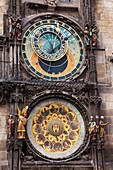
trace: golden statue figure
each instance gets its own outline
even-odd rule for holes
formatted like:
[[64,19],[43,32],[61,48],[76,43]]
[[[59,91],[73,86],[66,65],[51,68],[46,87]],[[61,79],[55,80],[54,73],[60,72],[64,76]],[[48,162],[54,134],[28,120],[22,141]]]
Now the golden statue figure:
[[104,139],[105,137],[105,131],[104,127],[108,125],[110,123],[107,122],[106,124],[104,121],[104,116],[101,116],[100,119],[99,123],[100,131],[100,139]]
[[27,115],[28,106],[27,105],[24,109],[23,107],[22,113],[18,107],[18,128],[17,133],[18,131],[18,138],[25,138],[25,126],[27,122],[27,117],[26,119]]

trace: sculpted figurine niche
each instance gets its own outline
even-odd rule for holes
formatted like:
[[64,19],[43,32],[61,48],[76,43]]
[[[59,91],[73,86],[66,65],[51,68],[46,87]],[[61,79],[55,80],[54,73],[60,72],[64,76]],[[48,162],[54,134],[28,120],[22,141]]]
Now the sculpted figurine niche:
[[105,124],[104,120],[104,116],[101,116],[100,119],[99,123],[100,131],[100,137],[101,141],[103,139],[105,139],[105,126],[106,126],[110,123],[106,122]]
[[10,115],[8,121],[7,120],[8,128],[8,136],[9,138],[14,137],[15,124],[14,120],[13,115]]
[[18,138],[25,138],[25,126],[27,122],[27,113],[28,107],[27,105],[24,109],[23,107],[22,113],[18,107],[18,131],[17,129],[18,134]]
[[89,132],[89,133],[91,136],[91,140],[94,140],[92,141],[96,140],[96,136],[97,128],[96,122],[94,121],[94,117],[92,116],[90,116],[89,129],[88,128]]

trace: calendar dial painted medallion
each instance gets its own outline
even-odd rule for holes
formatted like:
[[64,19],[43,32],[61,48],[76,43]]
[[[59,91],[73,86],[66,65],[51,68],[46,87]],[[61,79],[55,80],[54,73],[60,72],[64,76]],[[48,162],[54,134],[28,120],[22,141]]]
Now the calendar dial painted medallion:
[[36,149],[35,150],[44,156],[55,160],[60,159],[64,159],[68,157],[79,150],[80,146],[83,145],[83,144],[85,137],[86,130],[84,120],[79,110],[72,104],[63,99],[55,98],[50,98],[52,99],[45,100],[40,103],[37,104],[31,111],[28,119],[27,126],[27,131],[28,137],[32,146]]

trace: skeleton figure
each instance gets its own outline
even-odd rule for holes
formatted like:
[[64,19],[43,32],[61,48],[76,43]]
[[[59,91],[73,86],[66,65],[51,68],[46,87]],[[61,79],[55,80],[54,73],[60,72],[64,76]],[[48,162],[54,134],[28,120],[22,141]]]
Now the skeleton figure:
[[45,0],[46,3],[50,6],[56,6],[58,2],[58,0]]
[[23,107],[22,113],[18,107],[18,132],[17,130],[18,134],[18,138],[25,138],[25,125],[27,122],[27,117],[26,119],[27,115],[28,106],[27,105],[24,109]]

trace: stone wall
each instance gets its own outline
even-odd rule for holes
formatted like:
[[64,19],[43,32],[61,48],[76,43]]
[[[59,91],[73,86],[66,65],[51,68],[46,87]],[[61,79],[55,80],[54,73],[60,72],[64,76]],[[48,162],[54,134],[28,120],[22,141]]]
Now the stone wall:
[[7,167],[8,163],[7,158],[7,147],[6,146],[7,134],[6,121],[7,123],[6,118],[7,120],[7,115],[9,115],[9,111],[8,106],[4,105],[1,105],[0,108],[0,166],[3,166],[4,168]]
[[8,4],[8,0],[0,0],[0,35],[4,34],[3,33],[3,14],[7,13]]
[[106,164],[109,170],[113,169],[113,160],[113,64],[111,61],[110,63],[110,58],[113,54],[112,55],[113,49],[113,0],[105,1],[107,0],[97,0],[96,5],[96,19],[99,30],[99,38],[100,50],[97,51],[97,67],[98,81],[100,85],[100,90],[99,88],[100,95],[102,99],[101,110],[101,114],[105,116],[106,121],[110,122],[109,123],[109,124],[106,128],[106,133],[105,154],[107,163]]

